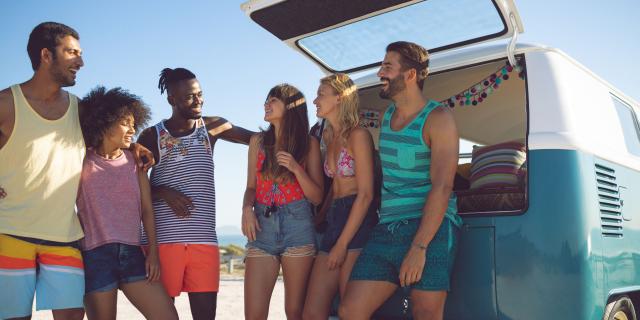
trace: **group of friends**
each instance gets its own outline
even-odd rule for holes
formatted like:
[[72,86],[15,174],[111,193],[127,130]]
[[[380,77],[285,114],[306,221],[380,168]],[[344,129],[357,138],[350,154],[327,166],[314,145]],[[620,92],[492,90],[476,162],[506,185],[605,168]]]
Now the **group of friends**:
[[[183,68],[161,70],[158,87],[173,109],[171,117],[145,129],[151,112],[141,98],[123,89],[98,86],[81,99],[61,89],[75,84],[76,74],[84,64],[77,31],[63,24],[48,21],[33,28],[27,48],[35,75],[30,79],[0,92],[0,319],[29,319],[35,294],[37,310],[51,309],[55,319],[101,319],[116,319],[117,290],[121,290],[136,308],[148,319],[178,319],[172,299],[187,291],[193,319],[215,319],[220,267],[216,222],[213,150],[217,139],[248,145],[247,183],[242,205],[242,232],[247,236],[244,289],[245,319],[266,319],[273,288],[282,269],[285,291],[285,312],[288,319],[328,319],[336,293],[340,297],[338,312],[341,319],[367,319],[400,287],[410,287],[414,319],[442,319],[461,223],[452,189],[458,158],[458,136],[452,113],[435,101],[424,99],[423,86],[428,74],[429,55],[425,48],[410,42],[389,43],[378,74],[381,81],[380,97],[392,101],[382,118],[378,152],[368,130],[360,127],[358,88],[347,75],[338,73],[321,78],[314,103],[320,123],[310,128],[304,94],[290,84],[280,84],[269,90],[264,103],[264,118],[269,127],[256,133],[234,125],[222,117],[202,116],[203,92],[194,73]],[[142,130],[135,144],[134,135]]]

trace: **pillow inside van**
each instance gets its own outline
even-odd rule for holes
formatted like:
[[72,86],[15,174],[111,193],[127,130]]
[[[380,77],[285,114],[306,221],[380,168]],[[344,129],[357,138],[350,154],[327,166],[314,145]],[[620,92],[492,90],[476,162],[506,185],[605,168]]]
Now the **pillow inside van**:
[[506,142],[482,147],[474,146],[472,153],[470,184],[470,189],[491,188],[509,186],[517,186],[521,184],[521,175],[524,174],[524,165],[526,161],[526,149],[523,143],[516,141]]

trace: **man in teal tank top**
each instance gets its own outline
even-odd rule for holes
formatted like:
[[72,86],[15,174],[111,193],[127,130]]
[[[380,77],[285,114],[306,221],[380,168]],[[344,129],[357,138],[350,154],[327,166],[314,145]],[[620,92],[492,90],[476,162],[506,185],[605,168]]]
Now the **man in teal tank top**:
[[426,49],[416,44],[407,42],[396,42],[387,46],[386,53],[378,74],[382,83],[380,98],[393,100],[385,113],[382,122],[379,145],[383,177],[381,196],[380,220],[354,267],[339,313],[341,319],[368,319],[396,290],[399,286],[411,288],[412,311],[414,319],[442,319],[447,292],[450,287],[450,281],[461,218],[457,215],[456,198],[452,191],[454,177],[458,162],[458,134],[453,116],[447,108],[440,108],[440,103],[423,97],[423,85],[428,73],[429,58]]

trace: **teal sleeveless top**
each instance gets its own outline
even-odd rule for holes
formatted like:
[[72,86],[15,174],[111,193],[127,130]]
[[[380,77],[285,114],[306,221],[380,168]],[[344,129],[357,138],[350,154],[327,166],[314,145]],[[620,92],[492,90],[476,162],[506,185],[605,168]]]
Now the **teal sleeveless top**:
[[[391,118],[396,109],[395,104],[389,106],[383,117],[379,142],[379,148],[383,177],[381,193],[381,206],[379,216],[379,223],[384,224],[422,217],[422,210],[425,204],[427,196],[432,187],[430,171],[431,151],[422,139],[422,131],[427,118],[431,111],[441,105],[437,101],[430,100],[414,120],[398,131],[393,131],[390,126]],[[457,226],[461,226],[461,218],[457,215],[456,194],[452,193],[444,216]]]

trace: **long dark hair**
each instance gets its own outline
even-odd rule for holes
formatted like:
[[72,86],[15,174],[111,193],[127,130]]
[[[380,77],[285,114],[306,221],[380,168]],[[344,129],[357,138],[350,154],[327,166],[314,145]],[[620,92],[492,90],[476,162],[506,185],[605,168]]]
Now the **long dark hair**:
[[292,174],[284,167],[279,165],[276,160],[276,153],[279,151],[285,151],[291,154],[297,162],[302,164],[306,161],[306,157],[309,149],[309,122],[307,112],[307,105],[303,94],[295,87],[285,83],[276,86],[271,89],[267,96],[267,100],[272,97],[281,100],[285,106],[285,111],[281,127],[280,141],[276,144],[275,132],[275,128],[271,123],[266,130],[261,130],[261,147],[264,151],[265,155],[265,160],[262,166],[261,173],[267,177],[279,181],[289,181],[293,180]]

